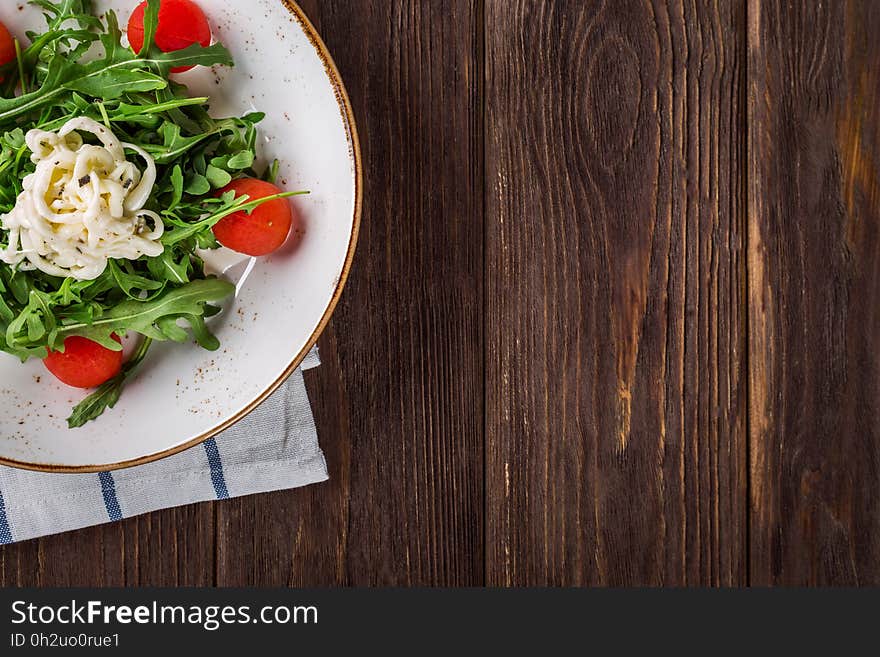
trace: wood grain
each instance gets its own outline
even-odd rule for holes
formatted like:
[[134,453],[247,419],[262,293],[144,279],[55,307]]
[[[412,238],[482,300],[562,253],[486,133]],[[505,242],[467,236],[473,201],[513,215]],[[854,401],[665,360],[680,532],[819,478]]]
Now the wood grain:
[[0,551],[0,585],[11,586],[210,586],[214,580],[214,508],[210,503],[160,511],[117,523],[99,526],[3,547]]
[[751,0],[749,8],[750,113],[749,282],[751,360],[752,580],[759,585],[876,584],[880,581],[880,503],[875,492],[880,484],[880,314],[875,310],[880,292],[880,56],[880,3],[870,2],[793,3]]
[[[104,548],[109,552],[122,555],[123,579],[118,585],[135,586],[212,586],[215,580],[215,522],[216,508],[209,502],[151,514],[128,520],[122,524],[123,530],[122,540]],[[109,585],[116,585],[111,578],[115,578],[118,566],[114,561],[104,566]]]
[[489,584],[734,584],[746,582],[746,400],[743,271],[743,172],[744,3],[499,1],[486,2],[487,103],[487,576]]
[[461,0],[447,4],[414,0],[402,2],[359,2],[357,11],[347,2],[303,4],[324,35],[345,79],[360,126],[365,166],[365,209],[356,262],[330,332],[320,342],[325,366],[308,377],[323,446],[331,451],[332,483],[311,489],[238,501],[218,507],[218,584],[261,583],[396,585],[468,585],[482,583],[483,346],[482,341],[482,184],[478,3]]

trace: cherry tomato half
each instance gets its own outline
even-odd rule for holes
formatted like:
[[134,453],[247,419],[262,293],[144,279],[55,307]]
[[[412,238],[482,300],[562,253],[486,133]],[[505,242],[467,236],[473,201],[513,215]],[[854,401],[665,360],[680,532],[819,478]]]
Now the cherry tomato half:
[[[65,352],[50,351],[44,362],[48,370],[62,382],[75,388],[91,388],[99,386],[120,373],[123,361],[123,352],[109,349],[95,342],[79,336],[65,338],[64,344]],[[113,335],[113,339],[121,343],[120,337]]]
[[[222,245],[235,251],[252,256],[266,255],[276,250],[284,244],[291,230],[293,219],[291,206],[287,199],[275,199],[259,205],[250,215],[245,211],[239,211],[220,220],[213,229],[216,238]],[[251,178],[243,178],[232,182],[218,192],[218,196],[233,189],[237,196],[247,195],[251,201],[281,193],[280,189],[271,183]]]
[[[13,37],[12,36],[6,26],[0,21],[0,66],[4,65],[16,59],[16,55]],[[0,81],[3,81],[3,76],[0,76]]]
[[[171,52],[183,49],[195,43],[207,47],[211,42],[211,30],[205,14],[199,6],[191,0],[161,0],[159,11],[159,19],[155,39],[157,47],[164,52]],[[128,24],[128,38],[133,50],[138,53],[144,45],[144,16],[147,2],[143,2],[133,11]],[[194,67],[173,67],[172,72],[179,73]]]

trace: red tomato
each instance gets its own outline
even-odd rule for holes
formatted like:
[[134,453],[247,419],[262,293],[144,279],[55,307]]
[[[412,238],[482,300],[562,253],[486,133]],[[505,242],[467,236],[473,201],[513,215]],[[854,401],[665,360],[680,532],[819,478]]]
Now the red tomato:
[[[16,59],[16,55],[13,37],[12,36],[4,24],[0,21],[0,66],[4,65]],[[0,76],[0,81],[3,81],[3,76]]]
[[[284,244],[290,232],[293,219],[291,206],[287,199],[275,199],[258,206],[250,215],[245,211],[239,211],[220,220],[213,229],[216,238],[223,245],[235,251],[252,256],[266,255],[276,250]],[[253,201],[277,194],[282,191],[271,183],[251,178],[245,178],[234,181],[218,192],[218,196],[230,190],[235,191],[236,197],[246,195]]]
[[[70,386],[78,388],[91,388],[99,386],[120,373],[123,361],[123,352],[110,350],[93,341],[77,336],[73,336],[65,339],[64,344],[65,349],[64,353],[50,351],[44,362],[47,369],[61,381]],[[113,335],[113,339],[121,343],[120,337]]]
[[[155,42],[159,49],[166,53],[181,50],[195,43],[207,46],[211,44],[211,31],[206,16],[200,7],[191,0],[161,0],[158,25],[155,37]],[[132,49],[136,52],[140,51],[144,42],[144,18],[146,2],[142,2],[133,12],[128,22],[128,36]],[[172,72],[179,73],[194,67],[173,67]]]

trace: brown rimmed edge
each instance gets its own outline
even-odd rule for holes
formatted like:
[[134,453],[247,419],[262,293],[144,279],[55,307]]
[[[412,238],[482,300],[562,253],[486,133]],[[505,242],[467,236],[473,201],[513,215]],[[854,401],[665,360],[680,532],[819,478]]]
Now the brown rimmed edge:
[[354,165],[355,181],[355,203],[352,230],[343,268],[331,299],[319,323],[304,346],[279,378],[246,407],[219,425],[199,436],[182,444],[155,454],[127,461],[103,465],[67,466],[47,464],[35,464],[7,459],[0,457],[0,464],[21,469],[51,473],[93,473],[123,469],[157,461],[198,445],[227,429],[248,415],[282,385],[296,369],[315,344],[328,323],[339,301],[351,268],[358,238],[362,212],[363,196],[363,169],[359,139],[353,109],[338,69],[324,42],[307,16],[294,0],[281,0],[282,4],[288,9],[304,31],[323,63],[327,74],[333,86],[343,122],[347,130],[351,157]]

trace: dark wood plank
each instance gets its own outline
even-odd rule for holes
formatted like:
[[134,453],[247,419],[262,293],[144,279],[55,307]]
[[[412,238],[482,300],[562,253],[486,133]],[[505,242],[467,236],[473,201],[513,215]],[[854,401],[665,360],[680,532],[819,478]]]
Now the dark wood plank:
[[0,551],[0,586],[210,586],[214,580],[214,508],[212,504],[199,504],[148,514],[119,523],[99,526],[3,547]]
[[854,0],[822,3],[749,0],[750,109],[750,190],[749,263],[751,371],[751,509],[751,570],[753,583],[794,585],[873,584],[880,582],[880,503],[875,492],[880,486],[880,314],[875,310],[880,292],[880,35],[880,3]]
[[153,513],[127,520],[122,524],[123,534],[120,546],[123,560],[125,586],[212,586],[215,578],[215,522],[216,508],[213,503],[202,503]]
[[307,377],[323,446],[329,452],[332,482],[304,490],[240,500],[218,506],[218,584],[479,584],[483,582],[482,517],[483,502],[482,171],[478,1],[463,0],[450,3],[361,1],[357,2],[304,2],[303,6],[326,39],[346,81],[360,125],[365,164],[366,202],[359,246],[352,274],[329,331],[321,341],[325,365]]
[[47,586],[120,586],[124,584],[122,557],[122,527],[117,525],[100,526],[35,540],[39,561],[39,571],[37,581],[28,582],[28,585]]
[[124,582],[122,575],[121,551],[118,547],[121,541],[121,527],[114,526],[93,528],[7,546],[0,549],[0,585],[20,587],[47,586],[73,586],[112,585],[121,586]]
[[9,545],[0,547],[0,587],[15,587],[36,586],[40,581],[40,558],[38,541],[29,541],[24,543]]
[[744,2],[730,0],[713,3],[668,1],[638,2],[491,0],[486,3],[487,102],[487,577],[490,584],[740,584],[746,579],[746,412],[743,253]]

